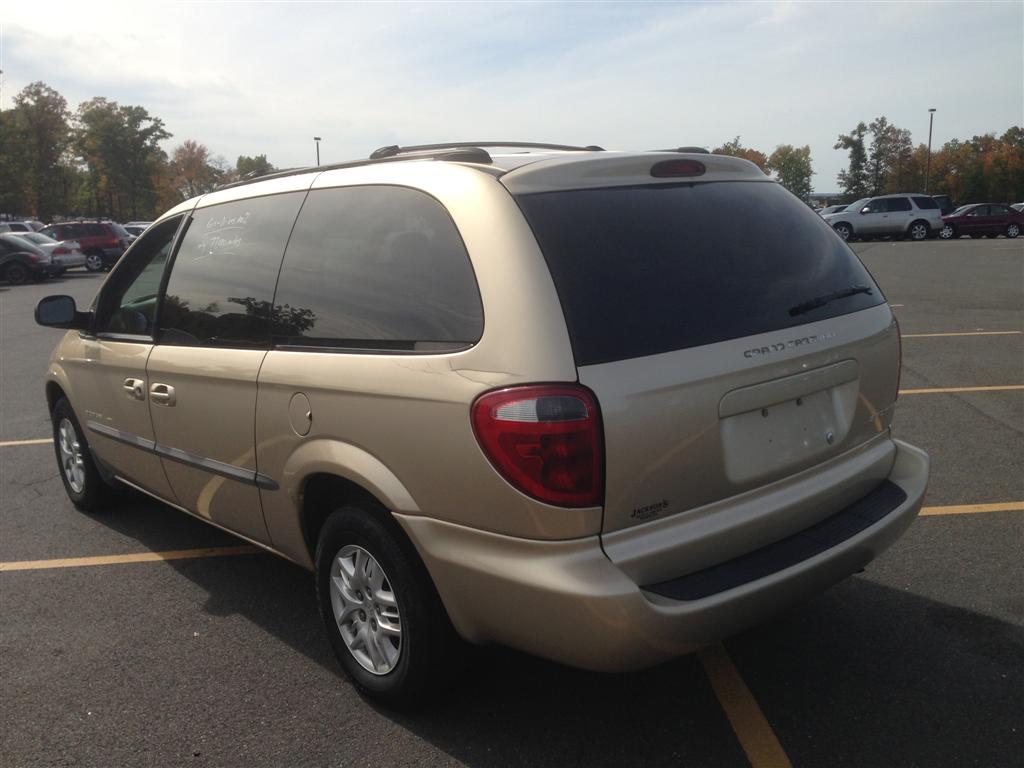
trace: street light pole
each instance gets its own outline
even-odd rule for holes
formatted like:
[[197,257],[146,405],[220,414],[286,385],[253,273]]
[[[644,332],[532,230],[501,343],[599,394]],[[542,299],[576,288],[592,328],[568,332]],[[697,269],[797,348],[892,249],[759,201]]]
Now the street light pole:
[[931,153],[932,133],[934,113],[936,112],[936,108],[929,108],[929,127],[928,150],[926,169],[926,175],[924,189],[925,194],[927,194],[929,189],[930,173]]
[[318,166],[320,165],[320,161],[319,144],[322,138],[318,136],[313,136],[314,140],[316,143],[316,165]]

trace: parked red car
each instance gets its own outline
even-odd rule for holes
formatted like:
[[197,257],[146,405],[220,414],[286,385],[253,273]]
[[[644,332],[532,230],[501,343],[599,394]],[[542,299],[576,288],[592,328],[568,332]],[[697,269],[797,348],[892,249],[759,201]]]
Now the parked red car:
[[941,239],[951,239],[966,235],[976,238],[984,236],[993,237],[1004,235],[1009,238],[1016,238],[1024,227],[1024,214],[1005,205],[997,204],[975,204],[962,206],[951,213],[942,217],[944,226],[940,232]]
[[41,233],[57,240],[75,240],[80,244],[80,248],[86,255],[86,268],[90,271],[98,271],[102,269],[110,269],[117,261],[134,238],[118,224],[110,222],[65,222],[48,225]]

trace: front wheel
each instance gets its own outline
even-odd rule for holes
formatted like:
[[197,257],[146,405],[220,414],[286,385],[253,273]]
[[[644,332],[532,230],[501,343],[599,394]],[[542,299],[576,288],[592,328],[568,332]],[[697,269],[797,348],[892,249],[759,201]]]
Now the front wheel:
[[940,238],[945,240],[957,238],[955,227],[950,224],[945,224],[941,230],[939,234]]
[[97,272],[102,270],[104,266],[101,254],[91,253],[86,255],[85,265],[87,270],[91,272]]
[[25,283],[30,278],[30,272],[28,268],[19,262],[10,262],[3,271],[3,277],[9,284],[18,285]]
[[843,241],[848,241],[852,236],[853,232],[849,224],[842,222],[835,225],[833,228]]
[[909,228],[909,235],[912,240],[917,241],[922,241],[927,239],[930,231],[930,229],[927,223],[922,221],[914,221]]
[[52,413],[53,434],[56,456],[67,495],[77,509],[87,512],[98,512],[108,505],[113,490],[101,477],[96,467],[87,442],[76,417],[67,399],[62,397],[56,404]]
[[319,537],[315,559],[318,605],[331,645],[343,669],[362,694],[390,706],[404,708],[416,705],[431,688],[446,683],[453,677],[452,651],[457,642],[452,628],[427,571],[399,527],[381,507],[344,506],[333,512],[324,524]]
[[1011,238],[1012,239],[1018,237],[1020,233],[1020,225],[1016,223],[1010,223],[1007,227],[1005,234],[1007,238]]

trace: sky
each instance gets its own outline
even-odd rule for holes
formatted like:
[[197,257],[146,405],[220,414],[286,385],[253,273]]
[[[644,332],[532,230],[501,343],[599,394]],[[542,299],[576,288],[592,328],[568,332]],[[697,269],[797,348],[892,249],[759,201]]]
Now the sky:
[[847,155],[833,148],[838,135],[881,115],[912,132],[914,143],[928,143],[928,108],[936,108],[932,146],[1024,124],[1024,2],[845,2],[712,3],[698,2],[388,2],[384,3],[290,2],[2,2],[0,6],[0,108],[11,108],[13,97],[27,84],[40,79],[60,92],[72,108],[95,96],[148,109],[174,136],[164,144],[168,151],[186,139],[196,140],[233,165],[237,156],[263,154],[278,168],[315,164],[314,134],[321,137],[321,163],[365,157],[378,146],[464,140],[542,141],[620,149],[650,149],[690,145],[712,148],[739,135],[743,144],[769,153],[779,144],[811,145],[816,192],[834,191]]

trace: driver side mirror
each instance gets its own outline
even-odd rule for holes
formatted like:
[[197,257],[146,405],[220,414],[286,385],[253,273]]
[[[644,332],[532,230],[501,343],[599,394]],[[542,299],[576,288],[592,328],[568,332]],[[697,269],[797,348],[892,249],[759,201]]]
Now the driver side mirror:
[[864,215],[870,212],[869,207],[870,206],[864,206],[860,211],[860,215]]
[[92,318],[92,312],[82,312],[78,311],[73,297],[66,295],[56,295],[43,298],[37,305],[35,312],[35,322],[41,326],[70,329],[89,330]]

